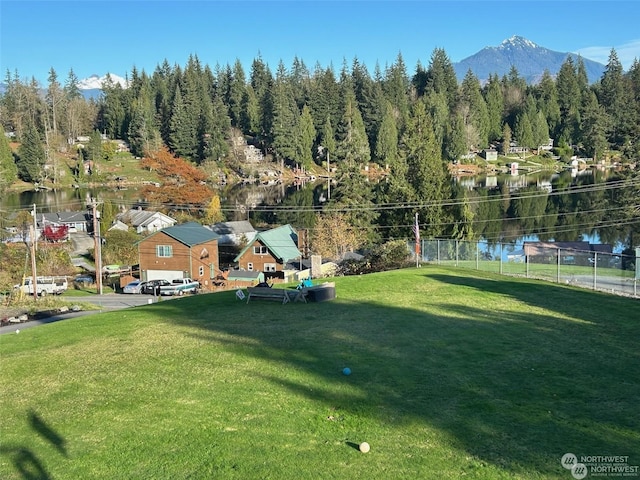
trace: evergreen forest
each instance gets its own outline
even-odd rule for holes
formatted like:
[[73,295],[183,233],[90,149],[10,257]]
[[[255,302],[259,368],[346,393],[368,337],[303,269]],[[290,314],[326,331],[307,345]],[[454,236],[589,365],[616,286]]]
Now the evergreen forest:
[[[86,135],[126,141],[132,154],[143,159],[163,151],[198,168],[232,168],[231,137],[238,132],[277,165],[310,169],[330,163],[335,169],[336,188],[324,209],[332,214],[321,220],[302,207],[315,204],[314,199],[293,198],[291,213],[266,220],[291,222],[298,227],[312,228],[318,222],[341,222],[363,235],[356,243],[373,245],[383,240],[409,236],[415,213],[419,213],[422,237],[470,238],[499,238],[508,226],[481,218],[518,218],[519,229],[528,234],[546,232],[549,224],[612,227],[611,238],[623,238],[628,248],[639,242],[632,235],[639,230],[640,179],[634,168],[640,156],[640,66],[637,59],[626,73],[613,49],[601,80],[589,85],[583,63],[568,57],[555,77],[546,71],[539,83],[529,86],[513,67],[502,79],[495,75],[482,85],[470,70],[460,83],[444,49],[433,50],[427,67],[419,63],[410,73],[400,53],[392,64],[371,72],[356,58],[337,69],[316,65],[312,69],[297,57],[288,68],[280,61],[274,72],[258,55],[247,72],[240,62],[211,68],[192,55],[183,67],[163,61],[150,73],[132,68],[125,89],[108,76],[99,99],[84,99],[73,69],[63,81],[52,68],[46,85],[20,79],[18,72],[7,72],[0,101],[0,189],[7,189],[17,178],[32,183],[56,182],[56,172],[46,166],[53,155],[68,148],[71,139]],[[452,182],[448,167],[468,153],[493,148],[504,152],[511,144],[534,150],[547,143],[553,138],[553,155],[566,162],[575,155],[622,166],[605,180],[594,175],[584,182],[604,184],[599,188],[580,189],[575,195],[534,194],[530,191],[466,191]],[[383,182],[369,182],[362,173],[364,166],[374,164],[387,173]],[[570,179],[560,179],[553,192],[575,189]],[[12,152],[4,132],[10,132],[20,147]],[[573,237],[579,229],[567,228],[554,238]],[[91,144],[83,153],[85,160],[92,155]],[[98,152],[108,160],[109,152]]]

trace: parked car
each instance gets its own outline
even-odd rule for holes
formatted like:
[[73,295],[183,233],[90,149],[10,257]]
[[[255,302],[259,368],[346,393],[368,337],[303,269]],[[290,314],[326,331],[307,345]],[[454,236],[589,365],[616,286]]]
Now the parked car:
[[123,293],[128,294],[140,294],[142,291],[142,289],[147,282],[145,282],[138,280],[136,280],[129,283],[123,287]]
[[172,280],[169,286],[162,285],[160,291],[161,295],[173,296],[174,295],[181,296],[187,293],[196,293],[200,287],[200,283],[190,278],[184,278],[182,279],[176,279]]
[[96,283],[95,279],[90,275],[80,275],[75,278],[74,277],[73,283],[77,285],[82,286],[91,285]]
[[[159,293],[160,288],[164,286],[170,286],[172,283],[164,279],[157,279],[155,280],[149,280],[143,285],[141,289],[141,293],[146,294],[155,294]],[[158,288],[158,292],[156,292],[156,288]]]

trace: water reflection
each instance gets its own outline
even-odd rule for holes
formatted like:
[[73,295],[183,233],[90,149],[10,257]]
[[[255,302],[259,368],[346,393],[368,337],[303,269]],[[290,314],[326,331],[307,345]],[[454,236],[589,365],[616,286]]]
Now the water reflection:
[[[462,191],[473,192],[469,197],[479,202],[474,212],[473,229],[476,235],[491,242],[521,240],[525,235],[534,234],[542,240],[576,240],[583,236],[598,234],[609,244],[627,240],[614,228],[595,228],[600,224],[601,216],[588,213],[604,207],[606,199],[602,190],[557,196],[545,194],[579,185],[602,184],[611,173],[609,170],[585,169],[554,172],[545,171],[456,177],[452,180],[460,199]],[[332,187],[323,179],[303,184],[245,184],[225,185],[217,190],[226,220],[250,220],[265,224],[286,223],[310,225],[308,216],[313,214],[309,208],[320,209],[329,200]],[[0,210],[11,213],[21,209],[30,211],[35,203],[38,213],[49,213],[86,210],[92,198],[111,203],[117,210],[126,210],[139,205],[146,207],[143,197],[144,187],[131,187],[124,189],[100,188],[89,189],[73,188],[59,190],[15,192],[4,195],[0,201]]]

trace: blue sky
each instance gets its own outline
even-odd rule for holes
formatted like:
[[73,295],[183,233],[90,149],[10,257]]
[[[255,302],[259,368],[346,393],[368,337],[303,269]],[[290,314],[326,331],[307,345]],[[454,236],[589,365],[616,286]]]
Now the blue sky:
[[427,67],[434,48],[443,48],[452,62],[460,61],[487,46],[496,46],[513,35],[520,35],[543,47],[560,52],[573,52],[606,64],[611,48],[615,49],[624,68],[628,69],[634,58],[640,59],[640,1],[518,1],[419,1],[309,1],[150,1],[62,1],[0,0],[0,79],[4,79],[6,71],[17,71],[21,79],[33,77],[45,85],[50,67],[55,69],[62,84],[72,68],[79,79],[109,73],[125,76],[135,67],[150,74],[166,59],[172,65],[184,66],[190,54],[196,54],[201,62],[212,67],[241,62],[248,77],[252,60],[260,56],[275,74],[280,59],[288,69],[296,55],[312,72],[317,62],[324,67],[332,64],[338,73],[345,59],[350,66],[356,56],[372,73],[377,62],[382,69],[394,62],[400,52],[411,75],[418,61]]

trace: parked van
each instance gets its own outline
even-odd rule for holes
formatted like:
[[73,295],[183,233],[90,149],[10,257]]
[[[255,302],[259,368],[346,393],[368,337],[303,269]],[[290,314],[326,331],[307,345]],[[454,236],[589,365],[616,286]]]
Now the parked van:
[[[39,296],[45,296],[49,294],[59,295],[68,289],[68,283],[66,277],[60,276],[38,276],[36,279],[36,291]],[[24,293],[33,295],[34,287],[32,277],[26,277],[23,284],[16,287]]]

